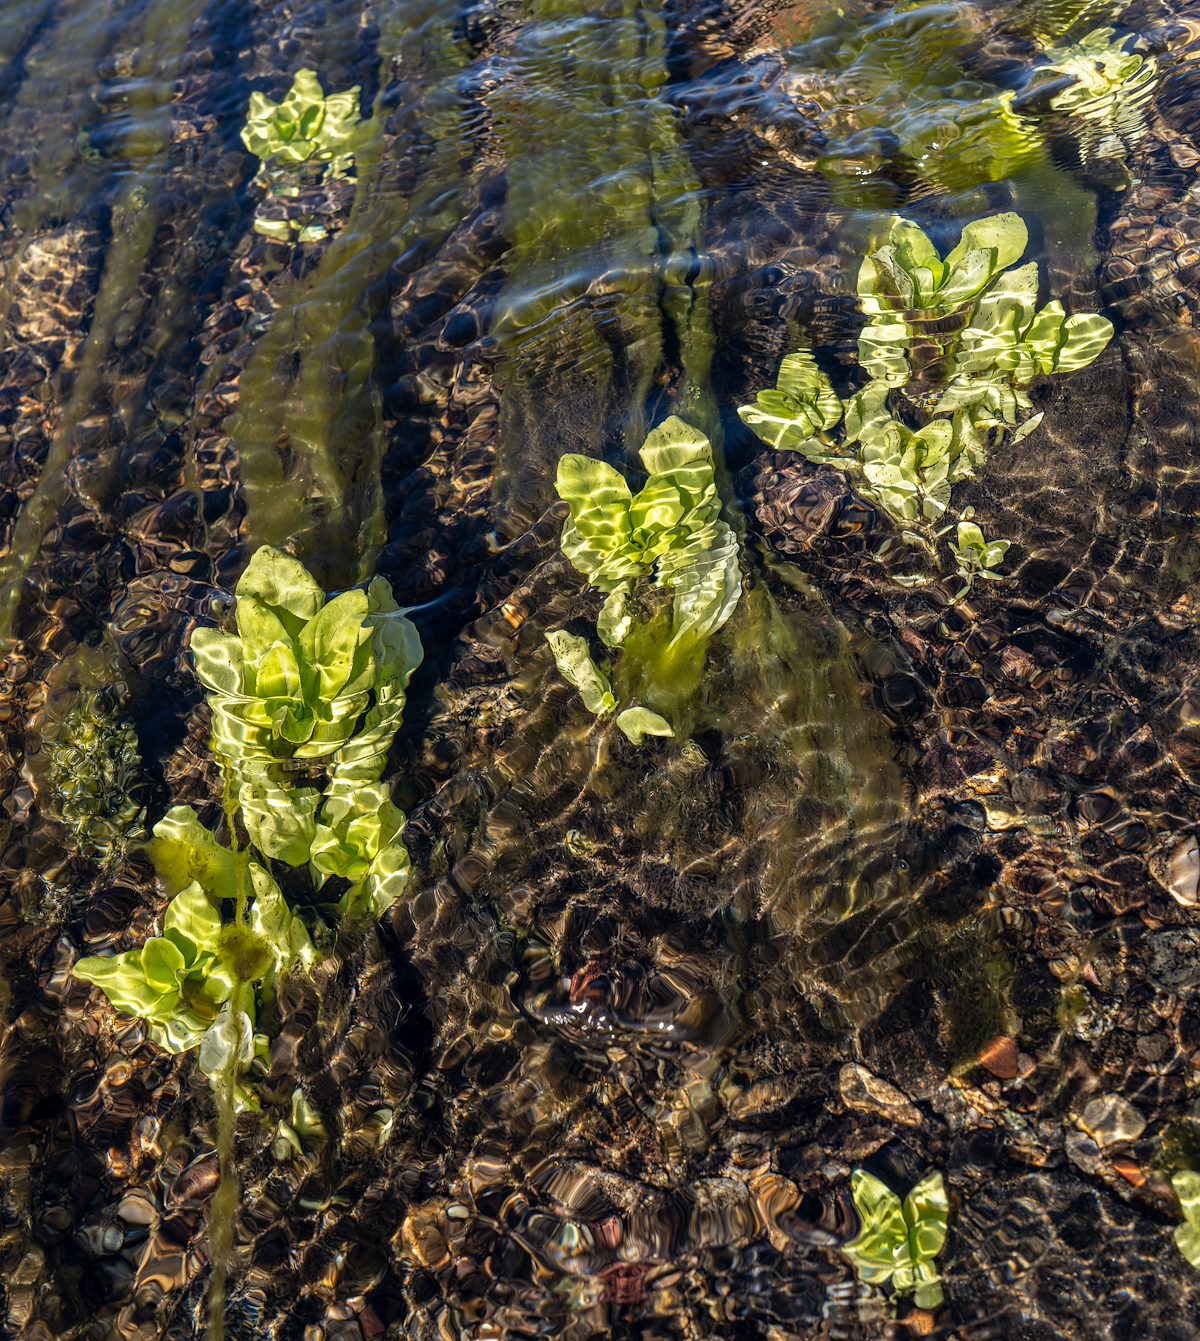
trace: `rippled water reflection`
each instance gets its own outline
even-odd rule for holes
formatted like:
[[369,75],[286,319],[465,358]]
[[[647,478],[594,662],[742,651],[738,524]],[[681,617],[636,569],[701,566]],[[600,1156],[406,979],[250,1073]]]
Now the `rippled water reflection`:
[[[223,1333],[230,1338],[809,1337],[1185,1338],[1200,1334],[1200,1290],[1174,1245],[1170,1171],[1200,1162],[1195,1114],[1200,650],[1196,629],[1200,263],[1200,13],[1176,3],[732,4],[638,0],[12,1],[0,15],[0,540],[3,789],[0,1302],[11,1337],[188,1339],[205,1335],[216,1120],[192,1057],[167,1057],[68,970],[78,955],[141,943],[163,906],[137,838],[173,802],[220,814],[206,708],[183,652],[190,629],[218,614],[254,546],[289,545],[330,588],[386,574],[427,647],[390,769],[416,871],[409,898],[373,931],[347,935],[278,1001],[263,1117],[243,1117],[236,1154],[242,1184]],[[1013,545],[1006,580],[956,603],[953,583],[906,589],[892,581],[895,532],[835,471],[764,449],[734,414],[805,338],[850,386],[860,323],[853,280],[866,239],[900,209],[948,246],[967,220],[1010,207],[1023,214],[1048,293],[1114,318],[1119,336],[1095,366],[1034,390],[1046,422],[1035,439],[995,452],[961,497]],[[553,468],[565,450],[632,467],[647,427],[676,411],[710,432],[742,549],[747,598],[714,643],[684,732],[638,751],[596,725],[555,671],[543,634],[599,607],[560,552]],[[311,188],[300,205],[329,236],[289,247],[253,231],[263,189],[238,137],[251,89],[278,98],[306,65],[332,90],[361,85],[366,134],[352,178]],[[901,1188],[940,1168],[953,1205],[937,1318],[860,1285],[839,1246],[856,1231],[848,1175],[864,1165]],[[1061,105],[1063,48],[1104,24],[1153,62],[1155,78],[1122,103]],[[78,753],[55,769],[76,703],[99,715],[93,741],[124,742],[91,783]],[[278,1157],[274,1137],[300,1085],[328,1133]],[[72,780],[106,788],[102,830],[79,825]],[[1121,1098],[1143,1125],[1113,1130]]]

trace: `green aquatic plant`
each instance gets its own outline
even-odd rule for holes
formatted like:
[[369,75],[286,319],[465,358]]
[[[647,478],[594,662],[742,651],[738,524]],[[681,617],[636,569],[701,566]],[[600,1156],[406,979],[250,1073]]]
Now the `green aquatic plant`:
[[321,165],[335,175],[343,174],[352,155],[355,129],[360,120],[359,105],[360,86],[326,96],[316,72],[306,68],[298,71],[288,92],[277,104],[260,92],[251,92],[247,119],[240,135],[246,148],[265,164],[287,168]]
[[[307,929],[291,910],[268,870],[247,856],[222,847],[188,806],[174,807],[154,828],[150,850],[157,874],[173,896],[163,915],[163,935],[151,937],[138,949],[111,956],[87,956],[76,962],[74,976],[100,987],[116,1010],[145,1020],[151,1040],[172,1054],[200,1047],[199,1067],[215,1086],[228,1081],[236,1086],[240,1107],[255,1106],[252,1096],[240,1086],[240,1077],[252,1062],[255,1049],[254,1025],[257,1003],[271,998],[276,980],[293,967],[309,968],[316,957]],[[224,921],[221,908],[231,902],[237,908],[233,922]]]
[[[701,659],[704,642],[728,621],[742,593],[736,536],[722,519],[711,446],[704,434],[673,416],[649,433],[640,454],[649,479],[635,495],[622,475],[606,463],[576,454],[564,454],[557,469],[556,492],[570,505],[561,540],[564,556],[604,597],[596,628],[604,645],[619,650],[634,642],[627,658],[640,661],[644,673],[636,677],[650,694],[671,698],[669,682],[680,663]],[[614,694],[609,670],[595,663],[583,638],[557,630],[547,635],[561,674],[580,691],[588,708],[598,716],[616,711],[621,696]],[[674,734],[666,718],[644,705],[629,703],[616,717],[617,726],[637,745],[649,734]],[[664,610],[657,593],[671,592],[670,612]]]
[[319,759],[332,754],[348,741],[376,680],[367,592],[352,589],[326,602],[325,593],[297,560],[267,546],[256,551],[237,585],[236,633],[198,627],[190,642],[197,676],[209,691],[214,713],[214,743],[218,753],[229,759]]
[[98,689],[82,691],[47,743],[48,766],[46,777],[51,808],[74,833],[81,846],[106,861],[121,851],[128,842],[142,835],[145,813],[141,797],[142,773],[137,737],[132,724],[113,711],[108,695]]
[[268,189],[256,213],[253,226],[257,233],[279,242],[317,242],[328,235],[326,203],[322,196],[321,183],[336,181],[348,175],[360,137],[359,86],[326,96],[315,70],[299,70],[288,93],[277,104],[258,91],[252,93],[241,137],[247,149],[260,158],[260,180]]
[[855,1238],[843,1246],[861,1280],[878,1286],[890,1281],[897,1296],[912,1294],[918,1308],[937,1309],[945,1298],[935,1260],[945,1243],[950,1210],[941,1173],[935,1171],[925,1176],[902,1201],[885,1184],[861,1168],[852,1174],[851,1189],[861,1228]]
[[571,506],[561,539],[564,556],[606,597],[597,625],[601,637],[610,648],[620,646],[632,620],[627,604],[635,583],[652,575],[654,584],[674,590],[674,638],[712,633],[728,619],[741,593],[736,541],[728,525],[719,518],[721,502],[716,486],[711,447],[704,433],[671,416],[649,434],[639,454],[650,478],[635,496],[620,473],[603,461],[568,453],[559,460],[556,481],[557,494]]
[[1112,323],[1097,313],[1081,313],[1068,316],[1057,299],[1037,309],[1038,274],[1036,264],[1031,262],[1002,274],[976,304],[969,323],[960,333],[954,347],[951,380],[937,407],[940,413],[982,406],[990,423],[1017,426],[1020,415],[1028,415],[1033,407],[1025,390],[1040,376],[1071,373],[1092,364],[1108,345],[1113,335]]
[[868,320],[859,338],[859,363],[872,378],[894,387],[904,386],[915,376],[934,372],[974,312],[974,301],[1025,252],[1028,230],[1016,213],[1003,213],[966,225],[957,245],[943,258],[919,225],[899,217],[893,220],[886,241],[863,259],[856,286],[861,307]]
[[1156,78],[1156,63],[1153,57],[1125,50],[1133,35],[1116,38],[1113,27],[1105,26],[1091,30],[1076,42],[1049,47],[1046,51],[1044,70],[1068,76],[1072,79],[1071,85],[1051,98],[1051,107],[1109,126],[1116,126],[1129,109],[1148,98]]
[[739,408],[740,417],[763,441],[778,449],[800,451],[812,460],[832,463],[840,459],[827,435],[841,422],[843,406],[828,377],[819,367],[809,350],[801,350],[784,357],[775,388],[758,392],[754,404]]
[[[332,878],[343,884],[337,906],[340,918],[381,917],[402,892],[409,878],[409,857],[403,841],[404,818],[382,780],[388,750],[401,721],[408,681],[422,654],[419,638],[383,579],[329,599],[300,562],[266,545],[254,554],[236,589],[235,631],[197,628],[191,639],[193,663],[212,710],[212,743],[225,777],[224,801],[234,847],[223,847],[188,807],[176,807],[156,825],[150,848],[157,874],[172,896],[164,915],[163,932],[135,951],[78,960],[75,976],[101,987],[115,1008],[145,1020],[151,1039],[172,1053],[197,1049],[197,1069],[209,1079],[216,1103],[219,1183],[212,1211],[210,1308],[218,1333],[237,1196],[234,1138],[237,1113],[260,1108],[249,1074],[265,1060],[269,1040],[255,1030],[259,1008],[270,1001],[283,974],[312,966],[316,953],[308,927],[287,901],[272,871],[271,861],[308,869],[312,893],[321,894]],[[302,1095],[276,1141],[301,1145],[314,1133]],[[239,816],[252,845],[237,848]]]
[[[1066,314],[1058,300],[1039,308],[1037,264],[1015,265],[1027,247],[1027,229],[1019,216],[1009,211],[966,225],[956,246],[943,256],[916,223],[894,218],[883,243],[869,252],[860,265],[857,288],[866,321],[859,340],[859,362],[873,380],[843,404],[808,350],[786,358],[776,387],[738,410],[743,422],[773,448],[798,451],[814,463],[846,470],[862,493],[932,554],[952,526],[938,526],[950,507],[953,487],[976,471],[999,439],[1015,444],[1036,430],[1044,416],[1034,413],[1028,389],[1038,377],[1075,372],[1096,360],[1112,338],[1113,324],[1097,313]],[[1010,542],[988,539],[966,515],[950,547],[964,595],[976,578],[995,579]],[[914,585],[927,579],[902,574],[896,580]]]
[[1200,1173],[1189,1170],[1182,1170],[1172,1174],[1172,1185],[1179,1200],[1184,1218],[1183,1222],[1174,1228],[1174,1237],[1179,1250],[1193,1268],[1200,1270]]
[[1000,580],[1001,576],[998,569],[1010,547],[1010,542],[1006,540],[987,541],[979,527],[973,521],[958,522],[955,539],[949,543],[955,559],[957,573],[962,578],[968,590],[975,579]]
[[[409,875],[408,856],[401,837],[404,819],[381,780],[388,750],[401,723],[407,685],[423,654],[416,630],[394,601],[389,584],[377,576],[364,591],[352,590],[329,599],[300,562],[271,547],[261,547],[251,559],[236,588],[235,632],[198,628],[190,643],[197,676],[206,687],[212,714],[212,741],[252,843],[266,856],[297,867],[308,863],[318,891],[332,875],[350,882],[340,901],[343,913],[381,915],[400,894]],[[314,771],[326,773],[324,788],[303,784]]]

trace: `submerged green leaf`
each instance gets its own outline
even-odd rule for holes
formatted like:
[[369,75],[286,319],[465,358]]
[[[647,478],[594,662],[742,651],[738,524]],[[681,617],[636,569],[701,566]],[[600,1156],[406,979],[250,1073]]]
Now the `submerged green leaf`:
[[177,893],[195,882],[215,901],[236,897],[237,885],[234,855],[206,829],[190,806],[174,806],[154,827],[149,849],[156,872],[168,890]]
[[1200,1271],[1200,1173],[1192,1171],[1179,1171],[1172,1176],[1172,1184],[1178,1198],[1184,1218],[1183,1223],[1174,1228],[1174,1237],[1180,1251],[1193,1268]]
[[759,392],[754,404],[738,407],[739,417],[761,440],[778,449],[798,451],[817,463],[836,462],[837,452],[823,435],[835,428],[842,418],[842,405],[826,375],[821,371],[809,351],[801,350],[785,357],[779,371],[776,388]]
[[612,712],[617,707],[608,676],[591,657],[586,639],[563,630],[557,630],[546,634],[559,671],[565,680],[578,690],[588,711],[596,715]]
[[675,733],[669,722],[659,714],[641,705],[637,705],[620,711],[616,718],[616,725],[635,747],[641,745],[647,736],[673,737]]

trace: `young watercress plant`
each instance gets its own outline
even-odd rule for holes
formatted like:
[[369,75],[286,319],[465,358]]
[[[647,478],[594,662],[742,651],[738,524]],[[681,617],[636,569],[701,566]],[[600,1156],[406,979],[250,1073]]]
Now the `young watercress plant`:
[[[1037,264],[1015,265],[1028,245],[1027,229],[1019,216],[1008,211],[968,224],[945,258],[919,226],[903,218],[894,218],[884,242],[862,259],[857,292],[866,321],[859,338],[859,362],[872,380],[843,403],[808,350],[785,357],[775,389],[757,393],[755,404],[739,407],[739,416],[764,442],[850,474],[857,489],[931,554],[953,525],[941,526],[955,485],[975,472],[999,438],[1014,444],[1036,431],[1044,416],[1034,413],[1028,389],[1038,377],[1075,372],[1098,359],[1113,335],[1112,323],[1098,313],[1067,314],[1057,300],[1038,308]],[[976,578],[995,579],[1010,542],[988,539],[966,515],[949,545],[964,595]],[[929,580],[904,574],[896,580],[912,585]]]
[[347,91],[326,96],[315,70],[304,68],[296,73],[291,88],[277,104],[260,92],[251,93],[246,123],[240,135],[248,151],[254,154],[265,164],[291,169],[317,165],[326,166],[334,176],[344,173],[352,155],[355,128],[360,121],[359,104],[360,87],[356,85]]
[[878,1286],[890,1281],[897,1296],[912,1294],[917,1307],[934,1310],[942,1304],[944,1296],[935,1260],[944,1245],[948,1227],[949,1206],[941,1173],[934,1171],[921,1180],[902,1201],[885,1184],[861,1168],[852,1174],[851,1189],[861,1228],[855,1238],[843,1246],[861,1280]]
[[[564,454],[557,469],[556,491],[571,507],[560,540],[565,557],[605,598],[597,622],[597,634],[609,649],[625,649],[632,636],[636,649],[625,658],[641,661],[644,673],[636,677],[650,697],[670,700],[674,667],[702,655],[704,644],[730,617],[742,593],[736,536],[721,516],[711,444],[699,430],[671,416],[649,434],[639,454],[649,479],[635,495],[622,475],[607,463],[575,454]],[[581,694],[588,709],[599,716],[617,711],[619,701],[609,670],[593,661],[585,639],[559,630],[546,635],[561,673]],[[648,735],[672,735],[673,729],[667,719],[646,705],[630,703],[615,717],[618,728],[636,745]],[[655,597],[656,591],[672,593],[669,613]]]

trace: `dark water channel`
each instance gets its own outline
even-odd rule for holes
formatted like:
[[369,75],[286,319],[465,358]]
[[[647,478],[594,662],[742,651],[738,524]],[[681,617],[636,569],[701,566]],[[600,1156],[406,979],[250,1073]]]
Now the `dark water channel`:
[[[1200,1278],[1176,1248],[1173,1172],[1200,1167],[1200,87],[1200,6],[1151,0],[890,4],[861,0],[9,0],[0,7],[0,1149],[0,1336],[41,1341],[223,1337],[283,1341],[947,1337],[1182,1341],[1200,1335]],[[415,869],[406,894],[377,926],[342,930],[273,1005],[260,1106],[236,1127],[237,1196],[222,1317],[209,1316],[218,1124],[195,1054],[169,1055],[69,970],[79,955],[128,949],[152,934],[166,902],[138,840],[175,803],[219,824],[222,799],[205,701],[186,652],[191,629],[219,618],[250,554],[264,543],[291,550],[330,591],[384,574],[426,648],[387,770]],[[955,497],[1012,544],[1001,582],[895,582],[896,526],[837,470],[764,446],[736,415],[802,342],[844,388],[857,376],[859,257],[899,211],[947,250],[967,222],[1010,209],[1024,218],[1045,296],[1112,319],[1116,337],[1091,367],[1034,386],[1039,432],[996,452]],[[562,555],[554,468],[565,451],[634,469],[646,431],[673,413],[707,432],[741,553],[744,599],[712,643],[682,730],[637,748],[589,714],[555,669],[545,632],[593,627],[600,600]],[[863,1167],[900,1192],[938,1169],[951,1202],[936,1311],[859,1281],[841,1246],[858,1231],[849,1177]],[[253,90],[278,100],[305,67],[330,91],[359,86],[363,130],[351,169],[274,202],[239,136]],[[1107,24],[1154,76],[1125,97],[1056,106],[1047,56]],[[297,1090],[325,1128],[320,1139],[279,1146]],[[255,226],[273,210],[314,225],[313,240],[275,240]]]

